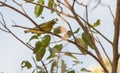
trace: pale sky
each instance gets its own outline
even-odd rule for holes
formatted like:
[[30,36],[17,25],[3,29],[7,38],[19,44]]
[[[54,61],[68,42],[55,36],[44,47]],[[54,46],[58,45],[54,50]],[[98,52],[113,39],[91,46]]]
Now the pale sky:
[[[32,62],[32,58],[31,57],[33,56],[32,51],[27,48],[27,47],[22,44],[12,36],[11,35],[4,32],[0,30],[0,59],[1,59],[0,62],[0,72],[9,73],[26,73],[25,68],[22,72],[21,70],[20,63],[24,60],[28,60]],[[99,30],[106,36],[110,39],[112,39],[113,36],[110,34],[113,34],[113,29],[112,31],[113,27],[112,22],[113,19],[108,9],[109,8],[104,7],[100,6],[102,7],[99,6],[96,10],[91,11],[89,16],[91,17],[89,19],[92,24],[95,20],[100,19],[101,19],[101,23],[100,27],[96,28]],[[13,11],[6,8],[1,8],[0,6],[0,12],[3,13],[4,16],[8,25],[6,26],[10,27],[10,29],[14,31],[17,35],[18,36],[25,41],[28,41],[28,38],[32,35],[30,34],[24,34],[24,31],[20,29],[16,29],[10,26],[15,24],[12,23],[12,20],[15,20],[16,24],[17,22],[19,26],[20,25],[30,26],[30,27],[34,25],[27,25],[32,23],[28,22],[30,21],[25,21],[25,17],[24,19],[21,15],[17,14]],[[114,0],[102,0],[103,3],[110,5],[112,9],[114,14],[115,14],[115,5],[116,1]],[[26,5],[24,4],[23,6],[28,10],[27,13],[31,15],[31,17],[35,18],[32,16],[34,16],[32,12],[31,14],[32,9],[30,5]],[[44,21],[40,19],[36,19],[37,22]],[[50,18],[52,17],[44,14],[44,16],[48,16],[48,18]],[[110,48],[110,46],[106,45],[106,48]],[[84,60],[85,60],[87,59],[83,59],[84,55],[83,57],[80,57]],[[91,61],[85,61],[88,63]],[[9,3],[13,5],[13,4],[8,1]],[[106,43],[104,40],[102,41]],[[27,6],[28,6],[30,7],[28,8]],[[47,20],[47,19],[45,20],[46,22]],[[109,53],[111,52],[110,50]],[[16,6],[15,4],[14,6]],[[69,47],[71,47],[70,45]]]

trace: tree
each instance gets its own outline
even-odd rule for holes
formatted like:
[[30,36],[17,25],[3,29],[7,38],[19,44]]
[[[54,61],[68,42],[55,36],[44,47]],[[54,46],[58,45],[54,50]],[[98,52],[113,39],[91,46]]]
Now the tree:
[[[79,64],[82,63],[78,60],[81,56],[86,55],[88,55],[99,63],[100,67],[101,68],[97,68],[101,71],[98,72],[109,73],[117,73],[119,66],[119,51],[118,53],[119,47],[119,40],[120,20],[120,0],[117,0],[116,9],[116,13],[115,18],[113,15],[114,20],[114,34],[113,41],[110,40],[105,36],[98,30],[96,29],[100,24],[100,19],[97,19],[92,25],[89,20],[89,10],[88,12],[89,2],[85,4],[78,0],[70,0],[72,1],[66,0],[62,0],[64,1],[58,0],[36,0],[38,1],[30,0],[24,0],[25,3],[22,4],[14,0],[10,1],[18,5],[21,9],[18,8],[11,5],[5,1],[6,2],[0,1],[0,8],[5,7],[11,9],[27,19],[25,21],[29,20],[32,24],[34,24],[36,28],[31,28],[23,26],[18,25],[13,20],[14,26],[12,27],[15,27],[27,29],[31,29],[40,32],[44,33],[43,34],[37,33],[37,34],[34,32],[27,43],[26,43],[21,39],[11,30],[7,27],[7,24],[4,17],[2,13],[1,14],[1,18],[2,20],[0,21],[1,25],[5,28],[1,28],[1,30],[8,33],[12,35],[23,44],[28,47],[32,51],[34,56],[33,59],[34,63],[36,67],[32,67],[32,63],[26,60],[21,63],[21,67],[23,68],[27,67],[27,69],[32,69],[34,70],[30,73],[59,73],[57,72],[66,73],[64,72],[71,73],[76,73],[78,72],[73,69],[69,69],[68,67],[70,67],[65,62],[64,56],[68,56],[72,58],[72,60],[75,64]],[[30,6],[35,6],[34,11],[34,12],[36,19],[39,18],[43,19],[48,17],[41,16],[48,10],[49,14],[54,16],[53,19],[54,19],[58,18],[54,22],[57,23],[64,21],[64,24],[68,24],[67,25],[59,25],[53,28],[54,27],[47,27],[49,25],[46,25],[46,27],[41,26],[39,28],[39,23],[35,23],[37,22],[32,18],[31,17],[22,6],[23,4],[27,5],[28,3],[32,5]],[[108,42],[107,44],[111,45],[113,54],[113,58],[111,60],[109,54],[107,54],[107,52],[108,48],[104,48],[106,47],[101,43],[101,39],[98,39],[101,37],[104,39]],[[70,45],[76,47],[74,48],[70,48],[76,50],[76,52],[68,51],[64,51],[66,45]],[[98,6],[99,5],[105,5],[100,1],[102,0],[98,0],[96,5],[91,9],[95,10]],[[83,72],[93,72],[95,73],[95,71],[89,70],[86,68],[81,68],[82,73]],[[85,18],[83,18],[79,11],[81,12],[83,7],[85,10]],[[45,24],[50,24],[49,22],[53,23],[53,20],[48,20],[50,21],[45,22]],[[107,60],[106,62],[104,59],[104,55],[106,56]],[[113,16],[112,12],[109,6],[108,6],[111,13]],[[47,28],[51,28],[48,32]],[[34,44],[29,44],[28,42],[33,43]],[[77,55],[81,55],[78,58]],[[38,63],[42,63],[39,66]],[[81,8],[81,11],[79,9],[77,8]],[[74,25],[78,27],[73,27]],[[100,45],[100,47],[97,46]],[[73,21],[72,23],[70,22]],[[53,31],[50,30],[52,29]],[[108,67],[109,64],[109,69]]]

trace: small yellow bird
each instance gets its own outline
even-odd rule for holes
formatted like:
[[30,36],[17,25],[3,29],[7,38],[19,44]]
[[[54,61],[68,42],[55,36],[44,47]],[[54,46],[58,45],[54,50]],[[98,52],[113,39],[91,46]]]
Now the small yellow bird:
[[46,32],[50,32],[51,31],[53,27],[56,23],[58,21],[57,17],[56,19],[54,19],[50,21],[40,24],[39,27],[42,29],[41,32],[38,27],[31,28],[27,30],[23,31],[26,33],[30,33],[29,32],[37,34],[44,34],[46,33],[42,31],[42,30],[46,31]]

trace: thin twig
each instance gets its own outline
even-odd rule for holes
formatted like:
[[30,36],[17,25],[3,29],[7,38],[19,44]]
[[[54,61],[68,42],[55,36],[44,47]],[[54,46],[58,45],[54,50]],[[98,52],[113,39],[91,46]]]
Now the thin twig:
[[[25,43],[20,39],[8,28],[6,26],[4,26],[9,32],[11,35],[12,35],[18,40],[26,46],[33,51],[35,50],[33,49],[35,48],[31,47]],[[43,61],[41,60],[40,60],[44,67],[46,71],[46,73],[48,73],[47,69]],[[2,19],[4,23],[4,25],[6,25],[4,18],[2,18]],[[1,16],[3,17],[2,13]]]
[[42,65],[43,65],[46,72],[47,73],[49,73],[44,62],[41,60]]
[[13,2],[19,6],[20,6],[20,7],[26,15],[27,15],[27,14],[23,7],[22,8],[22,4],[20,4],[14,0],[12,0]]
[[109,10],[114,20],[114,18],[115,18],[112,12],[110,5],[108,5]]
[[58,3],[66,7],[66,5],[59,0],[57,0]]
[[[38,73],[38,66],[35,59],[34,58],[33,56],[32,58],[35,64],[37,71],[37,73]],[[48,71],[45,65],[41,59],[41,62],[43,66],[46,71],[45,73],[48,73]]]
[[37,71],[37,73],[38,73],[38,66],[35,59],[34,58],[33,56],[32,58],[35,64]]
[[[58,7],[60,7],[58,8],[60,13],[61,12],[62,13],[63,12],[63,9],[60,3],[58,2],[58,4],[56,4]],[[55,10],[58,11],[57,8]],[[60,8],[60,9],[59,8]]]
[[75,5],[76,0],[73,0],[72,6],[74,7]]
[[91,47],[95,50],[95,51],[97,55],[100,62],[100,64],[105,72],[108,73],[108,71],[104,63],[99,50],[98,49],[95,43],[94,39],[87,29],[85,27],[79,18],[77,13],[76,13],[74,9],[71,10],[71,11],[73,14],[75,18],[75,19],[83,30],[87,36],[88,39],[89,37],[88,41],[89,39]]
[[6,23],[4,19],[2,14],[0,12],[0,14],[2,18],[3,23],[2,24],[5,29],[18,40],[25,45],[30,49],[32,50],[34,49],[29,46],[19,38],[8,28],[7,29]]
[[0,13],[3,23],[1,21],[1,24],[5,27],[6,27],[6,23],[2,14],[3,13]]
[[100,45],[104,53],[109,61],[109,62],[112,67],[112,63],[106,51],[105,50],[105,49],[99,39],[100,38],[96,38],[99,40],[96,40]]
[[101,3],[101,0],[95,0],[97,1],[97,5],[96,3],[95,6],[90,10],[93,10],[97,8]]
[[100,35],[107,41],[111,44],[113,44],[109,39],[104,36],[101,32],[96,29],[90,24],[80,16],[78,17],[83,20],[86,24],[94,30]]
[[[9,33],[7,30],[0,28],[0,30],[5,31],[3,32]],[[0,21],[0,23],[1,23],[1,22]]]
[[21,6],[21,4],[20,4],[14,0],[12,0],[13,2],[19,6]]
[[16,27],[26,29],[32,29],[32,28],[21,26],[17,25],[13,25],[11,26]]
[[27,42],[26,44],[32,48],[35,48],[33,50],[36,48],[34,47]]
[[86,21],[88,22],[89,17],[88,16],[88,6],[87,5],[85,6],[86,12]]
[[54,42],[49,42],[52,44],[60,42],[64,41],[63,40],[59,40]]
[[82,3],[80,3],[76,0],[76,3],[79,5],[86,7],[86,5]]
[[[70,52],[71,54],[80,55],[84,55],[86,54],[80,53]],[[66,52],[55,52],[58,53],[68,53]]]

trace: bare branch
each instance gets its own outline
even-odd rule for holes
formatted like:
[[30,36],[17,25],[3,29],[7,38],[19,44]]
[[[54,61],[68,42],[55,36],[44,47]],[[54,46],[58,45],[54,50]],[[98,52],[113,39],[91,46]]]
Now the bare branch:
[[75,0],[78,5],[86,7],[86,5],[82,3],[80,3],[76,0]]
[[[43,61],[41,59],[41,62],[46,72],[44,73],[48,73],[48,71]],[[34,62],[37,69],[37,73],[38,73],[38,66],[35,59],[33,58],[35,57],[32,57],[33,61]]]
[[21,4],[20,4],[14,0],[12,0],[13,2],[19,6],[23,5]]
[[20,7],[26,15],[27,15],[27,14],[23,7],[22,8],[22,4],[20,4],[14,0],[12,0],[13,2],[19,6],[20,6]]
[[1,24],[5,27],[6,27],[6,23],[2,14],[1,12],[0,14],[2,18],[3,24],[1,21]]
[[71,11],[73,14],[75,18],[75,19],[78,23],[85,33],[87,37],[90,42],[91,48],[93,48],[95,51],[100,62],[100,64],[105,72],[108,73],[108,71],[104,63],[101,55],[99,50],[98,49],[96,45],[93,37],[92,36],[83,24],[81,20],[80,20],[78,15],[73,8]]
[[[36,22],[31,19],[33,18],[31,18],[28,16],[27,16],[23,13],[17,9],[7,4],[2,2],[1,0],[0,3],[1,3],[5,6],[17,12],[25,17],[29,20],[35,25],[39,27]],[[94,59],[97,59],[93,54],[78,44],[72,41],[67,39],[66,41],[67,41],[82,48],[90,55],[94,57],[96,58]],[[62,38],[62,37],[51,32],[47,32],[45,33],[49,33],[60,38]],[[39,5],[38,3],[37,5]],[[40,30],[42,30],[41,28]],[[36,4],[36,3],[35,2],[35,4]]]
[[33,50],[35,48],[32,48],[29,46],[19,38],[6,26],[6,23],[2,14],[1,12],[0,14],[2,18],[2,22],[3,21],[2,25],[7,31],[8,32],[18,40],[30,49]]
[[119,57],[118,50],[119,52],[118,48],[119,44],[120,32],[120,0],[117,0],[116,14],[114,21],[114,33],[113,46],[113,58],[112,71],[111,73],[117,73],[117,69]]
[[[83,55],[85,54],[81,53],[70,52],[72,54],[79,55]],[[55,52],[58,53],[68,53],[66,52]]]
[[[105,67],[103,63],[101,63],[101,59],[97,58],[94,54],[90,52],[85,48],[80,45],[76,42],[72,41],[68,39],[65,40],[79,47],[84,50],[87,54],[91,56],[96,60],[100,63],[99,64],[103,67],[104,70],[105,68]],[[2,2],[2,5],[11,9],[17,12],[25,17],[29,20],[35,25],[38,27],[37,23],[33,20],[31,19],[33,18],[31,18],[24,13],[13,7],[7,4],[0,1],[1,4]],[[76,13],[75,13],[73,9],[73,14],[75,14],[75,17],[78,17],[74,19],[79,23],[80,24],[81,24],[84,30],[84,31],[88,33],[88,32],[82,24]],[[13,36],[24,44],[26,43],[23,42],[16,36],[8,29],[9,31]],[[60,38],[62,38],[62,37],[51,32],[45,32],[50,34],[56,36]],[[67,14],[69,18],[70,17],[74,18],[74,17],[70,15],[65,13],[65,14],[62,12],[62,13],[58,11],[55,12],[57,12],[64,15],[66,14],[66,16]],[[31,3],[33,4],[43,6],[43,5],[35,3]],[[90,39],[90,37],[92,36],[88,35]],[[49,9],[51,8],[45,7]],[[40,27],[39,28],[41,31]],[[94,41],[93,44],[94,46]],[[43,61],[42,63],[44,64]],[[106,71],[106,70],[105,69],[105,71]]]
[[35,64],[37,71],[37,73],[38,73],[38,66],[35,59],[33,58],[35,57],[32,57],[33,61]]
[[114,18],[115,18],[112,12],[110,5],[108,5],[109,10],[114,20]]
[[16,27],[26,29],[32,29],[32,28],[21,26],[17,25],[13,25],[11,26]]
[[91,10],[97,9],[96,8],[101,4],[101,0],[96,0],[97,3]]
[[73,0],[72,7],[74,10],[73,6],[74,8],[75,4],[76,0]]
[[85,6],[86,12],[86,20],[88,23],[88,18],[89,20],[88,15],[88,6],[87,5]]
[[112,63],[106,51],[105,50],[105,49],[99,39],[100,38],[96,38],[99,40],[96,40],[100,45],[104,53],[109,61],[109,62],[112,67]]
[[41,62],[45,69],[46,73],[49,73],[45,64],[41,59]]
[[7,30],[0,28],[0,30],[5,31],[3,32],[9,33]]

